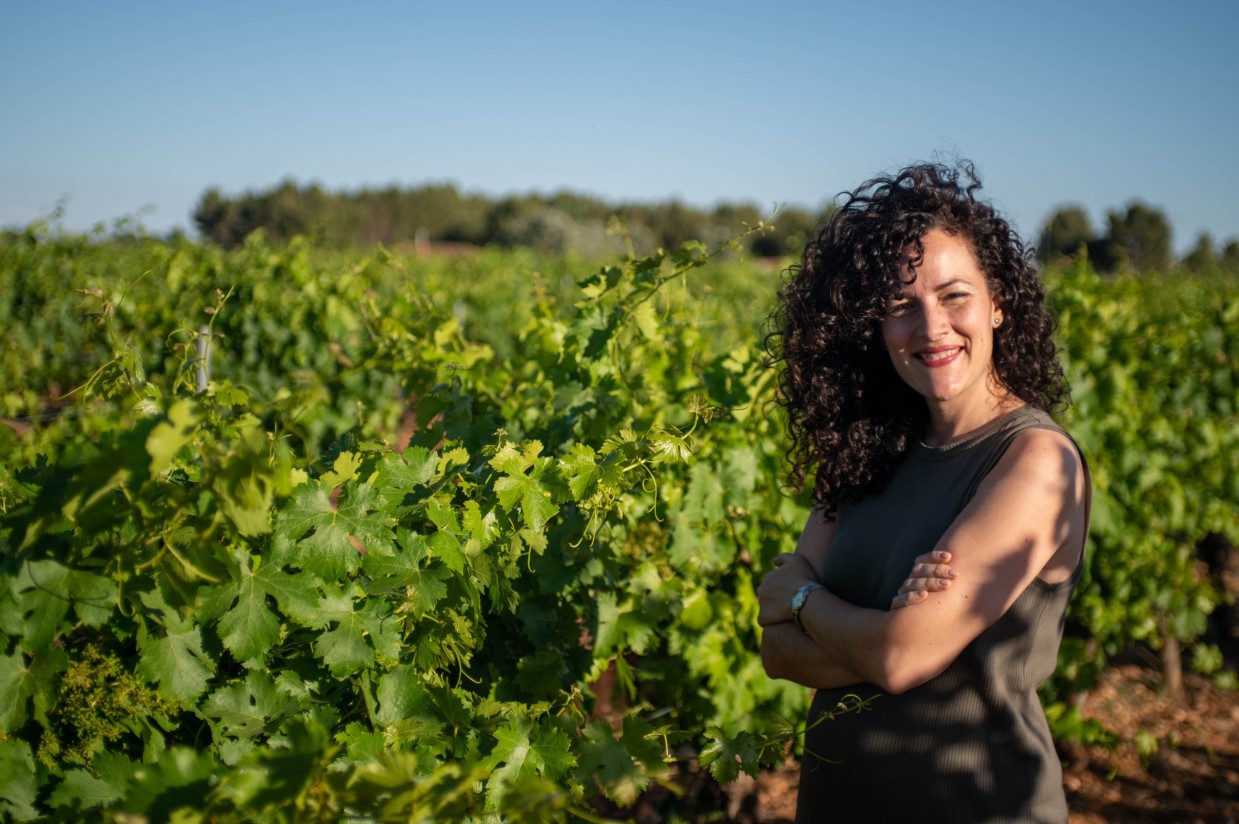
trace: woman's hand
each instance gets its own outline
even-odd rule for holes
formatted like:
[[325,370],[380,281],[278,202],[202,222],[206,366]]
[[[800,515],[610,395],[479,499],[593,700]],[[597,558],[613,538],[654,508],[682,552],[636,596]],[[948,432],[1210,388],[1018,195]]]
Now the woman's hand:
[[951,561],[951,553],[944,551],[932,551],[916,558],[909,577],[899,589],[899,593],[891,601],[891,610],[917,604],[926,600],[931,592],[943,591],[949,587],[956,574],[955,570],[947,564]]
[[791,598],[799,588],[808,583],[816,583],[817,579],[809,560],[800,555],[784,553],[774,559],[775,569],[766,574],[757,590],[759,605],[758,622],[762,627],[793,620],[790,607]]

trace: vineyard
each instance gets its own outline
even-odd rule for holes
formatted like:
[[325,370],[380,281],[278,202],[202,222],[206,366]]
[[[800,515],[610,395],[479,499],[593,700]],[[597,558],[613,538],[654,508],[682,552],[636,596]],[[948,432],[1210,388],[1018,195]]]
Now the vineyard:
[[[421,257],[379,247],[353,255],[251,236],[231,251],[187,241],[101,240],[34,225],[0,240],[0,685],[0,818],[169,821],[501,820],[534,822],[623,819],[654,797],[669,821],[700,813],[701,784],[757,774],[796,756],[808,691],[764,676],[758,657],[756,584],[775,556],[794,547],[807,501],[783,488],[785,437],[763,344],[765,317],[782,275],[733,251],[696,245],[603,263],[491,249],[460,257]],[[1201,543],[1239,541],[1239,280],[1199,276],[1100,277],[1083,261],[1046,272],[1074,400],[1063,421],[1081,443],[1095,474],[1094,526],[1057,673],[1041,696],[1058,737],[1083,745],[1114,745],[1114,733],[1079,711],[1111,661],[1135,648],[1156,651],[1172,694],[1185,667],[1235,688],[1217,618],[1234,594],[1197,559]]]

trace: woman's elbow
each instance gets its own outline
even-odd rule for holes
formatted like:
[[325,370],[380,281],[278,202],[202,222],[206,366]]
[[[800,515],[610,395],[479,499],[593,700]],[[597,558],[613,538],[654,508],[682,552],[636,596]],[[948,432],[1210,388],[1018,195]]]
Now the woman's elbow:
[[878,679],[878,686],[887,693],[893,695],[899,695],[924,683],[929,679],[919,679],[906,673],[893,673]]
[[760,648],[760,658],[762,666],[767,676],[772,679],[780,679],[786,677],[782,659],[776,646],[770,638],[769,633],[764,633]]
[[892,695],[901,694],[924,684],[941,674],[950,664],[951,660],[941,660],[937,658],[914,655],[902,655],[897,653],[884,656],[873,676],[873,683]]

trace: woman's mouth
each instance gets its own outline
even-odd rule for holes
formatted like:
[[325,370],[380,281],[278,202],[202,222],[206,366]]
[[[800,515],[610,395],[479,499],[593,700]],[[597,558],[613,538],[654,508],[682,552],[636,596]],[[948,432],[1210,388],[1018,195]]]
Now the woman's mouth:
[[962,350],[962,347],[943,347],[939,348],[927,349],[914,353],[913,357],[926,366],[931,368],[944,366],[954,361]]

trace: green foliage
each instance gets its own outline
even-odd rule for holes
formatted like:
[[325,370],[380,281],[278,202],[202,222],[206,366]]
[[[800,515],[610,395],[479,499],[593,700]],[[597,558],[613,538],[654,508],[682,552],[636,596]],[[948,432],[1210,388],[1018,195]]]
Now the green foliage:
[[[804,510],[779,490],[785,443],[760,336],[775,277],[691,244],[575,274],[582,264],[523,252],[429,261],[378,249],[361,257],[323,251],[297,239],[277,249],[255,234],[233,250],[178,242],[98,243],[33,227],[0,247],[0,400],[23,434],[0,424],[0,811],[12,819],[122,815],[201,820],[333,820],[356,815],[382,820],[591,820],[594,795],[625,806],[688,759],[723,781],[780,763],[806,709],[805,689],[767,679],[758,660],[756,581],[775,555],[792,548]],[[1094,531],[1059,670],[1046,695],[1057,735],[1098,742],[1105,736],[1054,703],[1088,685],[1107,655],[1166,630],[1190,645],[1217,599],[1190,552],[1202,535],[1232,529],[1239,488],[1235,465],[1239,315],[1232,281],[1099,278],[1083,262],[1051,277],[1076,404],[1067,423],[1087,451],[1096,483]],[[210,381],[195,391],[199,345],[209,343]],[[608,702],[594,693],[601,678],[616,684]],[[1192,660],[1207,668],[1212,650],[1198,646]],[[586,202],[560,205],[588,215]]]
[[122,669],[121,661],[114,655],[101,654],[93,645],[86,645],[79,657],[71,662],[60,677],[60,686],[35,757],[46,766],[54,769],[60,761],[86,767],[92,767],[96,755],[103,753],[106,745],[110,751],[124,751],[118,740],[125,736],[155,742],[162,738],[160,728],[169,729],[177,709],[173,701],[157,692],[149,683]]
[[[370,260],[344,274],[317,271],[305,246],[272,252],[256,238],[235,252],[188,251],[179,264],[157,245],[128,253],[160,256],[167,279],[196,255],[211,326],[183,337],[188,346],[148,349],[142,337],[175,342],[182,326],[158,325],[183,296],[146,294],[140,279],[128,285],[150,312],[129,314],[118,299],[100,331],[111,346],[135,353],[84,374],[73,410],[30,436],[34,454],[6,465],[0,600],[0,683],[13,816],[103,812],[234,820],[265,816],[300,820],[360,813],[381,818],[562,820],[588,814],[584,801],[596,793],[626,805],[673,769],[672,745],[708,746],[707,725],[736,737],[741,725],[803,709],[803,692],[765,679],[752,653],[757,644],[752,563],[765,563],[791,541],[793,511],[776,496],[761,510],[752,501],[757,478],[777,475],[777,418],[751,414],[769,383],[758,357],[746,350],[713,351],[707,316],[692,309],[685,276],[711,260],[700,244],[603,268],[583,281],[566,307],[543,294],[515,313],[517,358],[503,361],[407,285],[400,260]],[[619,673],[629,703],[615,730],[598,716],[589,684],[611,669]],[[185,377],[205,336],[220,367],[200,394]],[[30,236],[20,254],[32,259],[59,240]],[[408,445],[386,444],[403,419]],[[314,379],[298,377],[298,363],[317,364]],[[691,537],[727,523],[708,543]],[[213,285],[225,263],[233,274]]]
[[1234,284],[1222,279],[1098,278],[1086,261],[1079,261],[1053,280],[1049,289],[1060,318],[1060,336],[1074,399],[1065,422],[1084,448],[1094,474],[1093,519],[1084,573],[1073,600],[1055,690],[1089,687],[1108,658],[1136,640],[1160,647],[1164,632],[1189,644],[1202,632],[1219,596],[1197,564],[1195,545],[1211,532],[1233,536],[1239,499],[1239,381],[1239,313]]
[[1061,702],[1052,702],[1045,705],[1046,716],[1055,740],[1075,743],[1087,747],[1098,747],[1112,751],[1120,744],[1120,737],[1095,719],[1083,717],[1077,708]]

